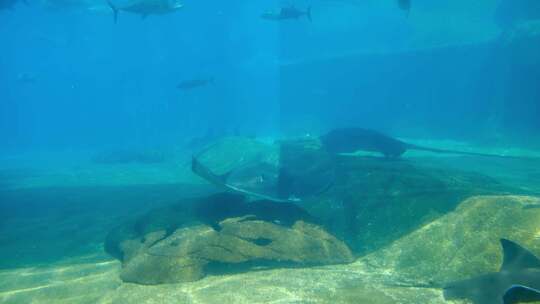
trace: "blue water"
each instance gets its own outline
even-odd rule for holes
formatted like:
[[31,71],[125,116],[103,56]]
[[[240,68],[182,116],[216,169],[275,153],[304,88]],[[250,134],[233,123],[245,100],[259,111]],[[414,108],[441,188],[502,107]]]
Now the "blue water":
[[[247,133],[275,134],[279,128],[280,116],[287,117],[286,124],[295,124],[303,116],[313,117],[324,130],[339,122],[390,131],[396,135],[417,135],[406,129],[437,129],[436,134],[465,137],[496,118],[504,133],[533,132],[538,126],[537,92],[535,85],[537,70],[514,63],[513,52],[497,43],[499,30],[493,16],[497,1],[482,1],[471,9],[465,4],[430,5],[427,1],[416,1],[409,19],[391,4],[361,3],[352,5],[344,1],[318,1],[312,4],[297,2],[298,9],[313,5],[313,23],[306,19],[272,22],[259,18],[260,12],[281,7],[279,3],[246,3],[235,1],[224,3],[186,3],[185,8],[171,14],[144,19],[121,11],[118,24],[113,24],[109,8],[103,3],[82,3],[78,8],[51,1],[50,8],[38,3],[18,3],[10,10],[2,10],[2,112],[2,150],[84,148],[118,143],[147,145],[178,142],[179,138],[211,128],[228,129],[245,129]],[[182,79],[213,77],[217,80],[211,87],[184,94],[174,88]],[[506,99],[520,100],[508,109],[500,105]]]
[[[282,138],[315,137],[335,128],[353,126],[378,130],[392,136],[447,149],[462,147],[483,152],[516,155],[538,155],[540,148],[540,6],[537,1],[479,0],[440,1],[412,0],[410,12],[403,11],[394,0],[235,1],[183,0],[184,7],[177,11],[144,17],[121,10],[116,24],[105,0],[38,0],[18,1],[0,0],[0,237],[0,246],[6,246],[0,260],[0,270],[45,266],[92,254],[99,262],[113,259],[101,249],[107,232],[120,223],[156,208],[175,203],[181,198],[216,190],[189,175],[189,159],[204,147],[225,137],[238,136],[269,142]],[[440,168],[476,171],[533,194],[540,192],[540,172],[534,164],[445,159],[435,161]],[[310,7],[312,20],[304,16],[289,20],[265,20],[260,15],[292,5],[302,12]],[[213,79],[201,86],[183,90],[176,87],[183,81]],[[7,301],[10,288],[0,285],[0,302]],[[118,8],[131,4],[129,0],[114,0]],[[158,0],[136,0],[146,4]],[[29,287],[14,285],[13,290]]]

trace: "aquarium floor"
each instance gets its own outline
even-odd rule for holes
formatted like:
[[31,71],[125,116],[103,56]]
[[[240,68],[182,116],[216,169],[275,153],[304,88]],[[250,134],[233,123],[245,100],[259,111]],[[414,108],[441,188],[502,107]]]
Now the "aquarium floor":
[[[260,271],[226,276],[210,276],[197,282],[154,286],[147,286],[122,283],[118,278],[120,266],[118,262],[110,260],[95,262],[85,260],[80,262],[76,260],[38,268],[25,268],[0,271],[0,302],[5,303],[191,303],[397,303],[395,297],[411,300],[416,299],[420,303],[445,303],[440,290],[396,287],[389,286],[393,274],[380,271],[373,271],[359,261],[353,264],[301,269],[284,269]],[[363,299],[370,302],[356,302]]]
[[[351,264],[299,269],[275,269],[223,276],[209,276],[197,282],[154,286],[146,286],[123,283],[119,280],[120,263],[106,254],[103,249],[103,240],[109,230],[126,219],[145,212],[153,208],[177,202],[181,198],[207,193],[213,190],[189,172],[189,164],[184,160],[156,165],[97,165],[59,156],[44,155],[0,159],[0,303],[266,303],[445,303],[440,289],[400,287],[394,285],[397,274],[390,269],[372,269],[361,260]],[[411,153],[408,157],[425,164],[481,172],[513,186],[540,193],[540,166],[520,161]],[[449,147],[449,143],[430,142],[431,146]]]

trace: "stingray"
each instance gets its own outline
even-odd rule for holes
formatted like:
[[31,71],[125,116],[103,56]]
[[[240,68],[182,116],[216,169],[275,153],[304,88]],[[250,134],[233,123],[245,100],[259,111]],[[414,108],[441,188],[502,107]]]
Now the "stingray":
[[450,283],[444,287],[444,296],[446,300],[466,299],[470,300],[475,304],[505,304],[524,303],[540,301],[540,260],[530,252],[516,243],[505,239],[500,240],[503,251],[503,262],[499,272],[489,273],[471,278]]
[[334,180],[333,172],[330,167],[328,172],[319,172],[313,176],[309,168],[300,172],[292,167],[282,166],[265,162],[257,162],[234,169],[221,176],[213,172],[199,161],[196,157],[192,157],[192,171],[199,176],[222,190],[260,199],[277,202],[300,202],[303,198],[323,192],[331,186]]
[[344,128],[340,129],[335,129],[320,137],[321,142],[324,148],[329,152],[334,154],[355,152],[359,150],[382,153],[386,158],[396,158],[401,156],[408,150],[419,150],[437,153],[443,153],[487,157],[509,158],[518,159],[532,159],[532,158],[508,156],[492,154],[481,153],[460,151],[448,149],[439,149],[410,144],[394,138],[385,135],[377,131],[368,129],[358,128]]
[[[248,167],[243,170],[233,170],[222,175],[216,174],[197,160],[194,156],[192,159],[192,171],[199,176],[222,190],[234,193],[240,194],[265,200],[280,202],[296,202],[301,200],[295,196],[285,197],[281,197],[276,193],[280,192],[276,188],[278,176],[277,168],[274,170],[268,170],[272,167],[268,164],[260,164],[260,168],[256,168]],[[231,182],[232,175],[240,176],[240,180],[235,183]],[[250,175],[247,171],[252,171]]]

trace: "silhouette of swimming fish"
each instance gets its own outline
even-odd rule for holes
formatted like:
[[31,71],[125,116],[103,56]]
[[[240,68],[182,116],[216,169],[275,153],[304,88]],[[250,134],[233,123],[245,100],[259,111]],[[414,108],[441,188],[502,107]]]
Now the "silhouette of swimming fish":
[[408,16],[410,12],[411,4],[411,0],[398,0],[398,2],[399,8],[405,11],[407,15]]
[[215,79],[211,78],[207,78],[205,79],[195,79],[185,80],[181,82],[177,85],[177,88],[181,90],[189,90],[197,88],[206,86],[213,83]]
[[182,8],[183,4],[172,2],[169,0],[137,0],[120,7],[111,2],[111,0],[106,0],[109,6],[113,12],[114,22],[117,23],[119,11],[124,11],[140,15],[143,19],[150,15],[161,15],[170,13]]
[[389,158],[396,158],[401,156],[408,150],[419,150],[437,153],[444,153],[488,157],[508,158],[517,159],[536,159],[534,158],[520,157],[481,153],[460,151],[448,149],[440,149],[425,147],[407,143],[402,141],[385,135],[379,132],[373,130],[360,128],[344,128],[333,130],[326,134],[320,137],[321,142],[323,146],[328,152],[336,154],[341,153],[351,153],[360,150],[365,151],[378,152]]
[[284,7],[279,10],[279,12],[267,12],[261,15],[261,18],[269,20],[275,20],[277,21],[282,20],[295,19],[296,20],[303,16],[306,16],[310,22],[312,20],[311,15],[311,7],[309,7],[304,11],[302,11],[293,6],[288,6],[290,7]]

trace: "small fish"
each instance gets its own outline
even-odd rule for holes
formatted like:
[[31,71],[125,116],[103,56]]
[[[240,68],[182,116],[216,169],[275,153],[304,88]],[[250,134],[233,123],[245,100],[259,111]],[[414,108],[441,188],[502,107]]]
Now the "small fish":
[[29,73],[19,73],[17,76],[17,80],[18,82],[28,84],[35,83],[37,79],[37,77],[35,74]]
[[171,13],[183,7],[183,4],[177,2],[166,0],[137,0],[126,5],[120,7],[113,4],[111,0],[107,0],[108,5],[112,9],[114,16],[114,22],[117,23],[118,16],[118,12],[122,10],[128,12],[140,15],[143,19],[150,15],[161,15]]
[[400,9],[405,11],[407,16],[408,16],[411,8],[411,0],[398,0],[398,5]]
[[206,86],[213,83],[215,79],[211,78],[206,78],[208,79],[195,79],[187,80],[180,82],[177,86],[178,89],[183,90],[189,90],[197,88]]
[[275,12],[271,11],[265,13],[261,15],[261,18],[269,20],[279,21],[283,20],[294,19],[296,20],[303,16],[306,16],[310,22],[312,20],[311,15],[311,7],[309,7],[304,11],[302,11],[293,6],[289,7],[285,7],[281,8],[279,12]]

